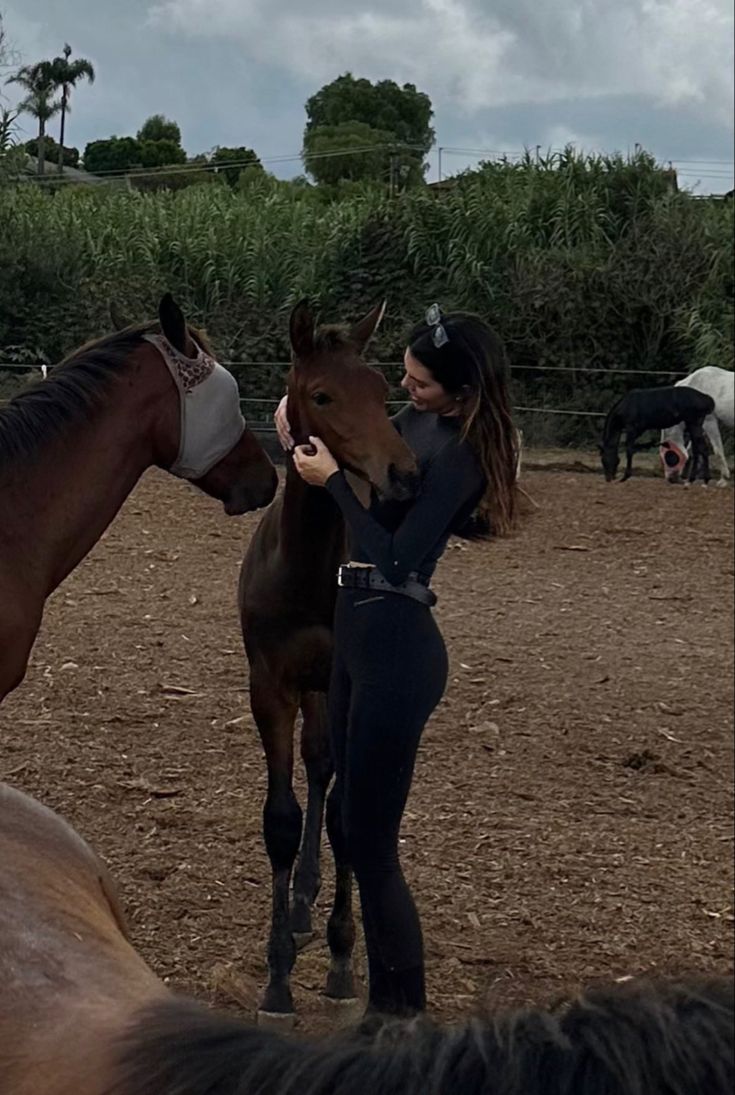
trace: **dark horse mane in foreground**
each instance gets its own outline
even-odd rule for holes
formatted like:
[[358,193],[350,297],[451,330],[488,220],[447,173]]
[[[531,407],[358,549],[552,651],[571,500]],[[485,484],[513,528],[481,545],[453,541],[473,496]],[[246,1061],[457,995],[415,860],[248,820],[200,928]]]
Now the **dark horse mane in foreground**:
[[[160,323],[154,321],[130,326],[87,343],[67,356],[50,371],[46,379],[38,381],[13,397],[7,406],[0,409],[0,467],[31,459],[41,446],[87,420],[96,408],[106,397],[110,384],[120,376],[126,362],[147,333],[160,330]],[[205,352],[212,352],[202,331],[189,326],[191,333]]]
[[733,1089],[733,981],[725,977],[664,982],[633,981],[593,989],[551,1010],[527,1009],[474,1020],[453,1028],[439,1026],[427,1019],[375,1022],[371,1031],[349,1032],[325,1041],[303,1041],[247,1026],[182,998],[156,1004],[142,1012],[124,1039],[120,1069],[109,1095],[724,1095]]

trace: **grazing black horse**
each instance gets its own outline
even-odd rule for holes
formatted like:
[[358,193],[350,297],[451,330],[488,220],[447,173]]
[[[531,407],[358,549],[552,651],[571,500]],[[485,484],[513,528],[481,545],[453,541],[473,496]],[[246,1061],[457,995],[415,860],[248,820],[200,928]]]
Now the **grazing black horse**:
[[636,445],[637,438],[646,431],[665,429],[683,423],[691,438],[692,446],[692,466],[690,481],[694,482],[701,467],[705,483],[709,481],[709,463],[707,446],[703,429],[704,419],[714,411],[714,401],[710,396],[694,389],[678,386],[631,390],[613,405],[606,417],[600,449],[603,468],[607,482],[615,480],[619,462],[619,446],[621,435],[625,431],[627,461],[622,480],[627,480],[632,475],[632,461],[634,453],[650,445]]
[[735,1080],[732,978],[664,983],[629,982],[592,990],[550,1011],[528,1009],[475,1020],[448,1029],[425,1019],[381,1023],[325,1041],[304,1041],[249,1027],[180,998],[151,1004],[129,1031],[121,1044],[122,1058],[109,1095],[427,1095],[730,1095]]

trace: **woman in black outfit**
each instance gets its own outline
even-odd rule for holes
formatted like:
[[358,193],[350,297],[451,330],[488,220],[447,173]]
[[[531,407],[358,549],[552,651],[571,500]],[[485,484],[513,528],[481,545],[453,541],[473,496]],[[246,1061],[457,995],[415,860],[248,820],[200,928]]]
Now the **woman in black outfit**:
[[[399,864],[398,832],[410,788],[416,755],[424,725],[443,695],[447,678],[447,658],[444,642],[429,608],[437,601],[428,584],[451,534],[506,533],[515,523],[516,436],[509,406],[505,353],[498,336],[479,318],[462,312],[443,316],[435,304],[410,335],[402,384],[412,402],[392,420],[416,456],[422,483],[417,499],[404,503],[380,501],[375,495],[365,510],[326,447],[316,438],[295,450],[295,466],[308,484],[325,486],[340,507],[350,531],[353,562],[340,569],[334,636],[335,654],[329,697],[330,730],[337,777],[327,805],[327,827],[338,857],[352,865],[359,885],[369,968],[369,1010],[410,1015],[426,1007],[422,937],[418,913]],[[276,415],[282,442],[290,442],[284,402]]]

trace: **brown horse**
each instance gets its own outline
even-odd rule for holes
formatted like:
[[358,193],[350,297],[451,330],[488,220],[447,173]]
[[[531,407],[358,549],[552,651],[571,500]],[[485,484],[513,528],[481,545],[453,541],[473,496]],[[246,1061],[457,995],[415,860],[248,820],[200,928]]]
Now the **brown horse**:
[[446,1029],[426,1019],[373,1025],[324,1042],[306,1042],[254,1028],[170,992],[129,943],[114,885],[101,861],[67,823],[31,798],[0,783],[0,1094],[5,1095],[350,1095],[487,1095],[491,1092],[526,1095],[731,1095],[733,1083],[733,981],[726,977],[653,984],[633,982],[597,988],[550,1011],[531,1009],[472,1020]]
[[224,503],[227,513],[237,514],[269,504],[278,485],[274,467],[240,416],[237,384],[214,360],[202,334],[189,328],[177,304],[166,294],[159,307],[160,324],[134,326],[80,348],[52,371],[50,376],[16,397],[0,413],[0,701],[22,681],[47,598],[96,543],[146,468],[155,465],[172,471]]
[[[346,559],[346,531],[339,509],[325,490],[305,485],[289,458],[284,492],[265,514],[251,542],[241,570],[239,599],[244,641],[250,668],[250,702],[264,749],[268,771],[268,789],[264,812],[264,837],[272,869],[273,894],[272,923],[268,951],[269,981],[261,1006],[260,1018],[294,1020],[289,978],[297,946],[311,935],[311,908],[319,889],[319,849],[326,791],[333,771],[327,734],[324,697],[329,682],[337,567]],[[294,363],[288,377],[288,407],[293,436],[298,444],[312,435],[321,437],[339,463],[387,497],[406,500],[418,489],[415,458],[388,419],[385,407],[387,384],[382,374],[362,361],[361,354],[382,316],[382,307],[375,309],[351,329],[317,328],[304,301],[292,312],[290,330]],[[335,898],[327,932],[332,959],[326,994],[337,1001],[354,998],[351,955],[355,935],[351,909],[351,874],[346,864],[338,862]],[[302,844],[302,812],[292,788],[294,724],[300,709],[302,715],[301,752],[308,780],[308,799]],[[293,908],[290,914],[289,886],[300,843],[301,849],[293,886]]]

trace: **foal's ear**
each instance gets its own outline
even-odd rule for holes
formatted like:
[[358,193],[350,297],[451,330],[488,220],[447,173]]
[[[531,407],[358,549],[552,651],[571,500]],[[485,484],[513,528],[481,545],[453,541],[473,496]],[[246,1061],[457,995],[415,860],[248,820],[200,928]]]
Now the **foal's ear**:
[[384,300],[375,307],[364,317],[351,328],[350,333],[350,338],[357,343],[362,351],[374,334],[383,318],[388,301]]
[[296,304],[291,314],[289,327],[291,347],[295,358],[305,358],[314,352],[314,335],[315,327],[313,315],[310,309],[308,300],[304,298]]
[[132,325],[130,320],[124,315],[114,300],[109,302],[109,314],[114,331],[120,331]]
[[170,293],[166,293],[162,298],[159,305],[159,318],[163,334],[167,339],[181,354],[188,355],[189,343],[186,321],[182,312]]

